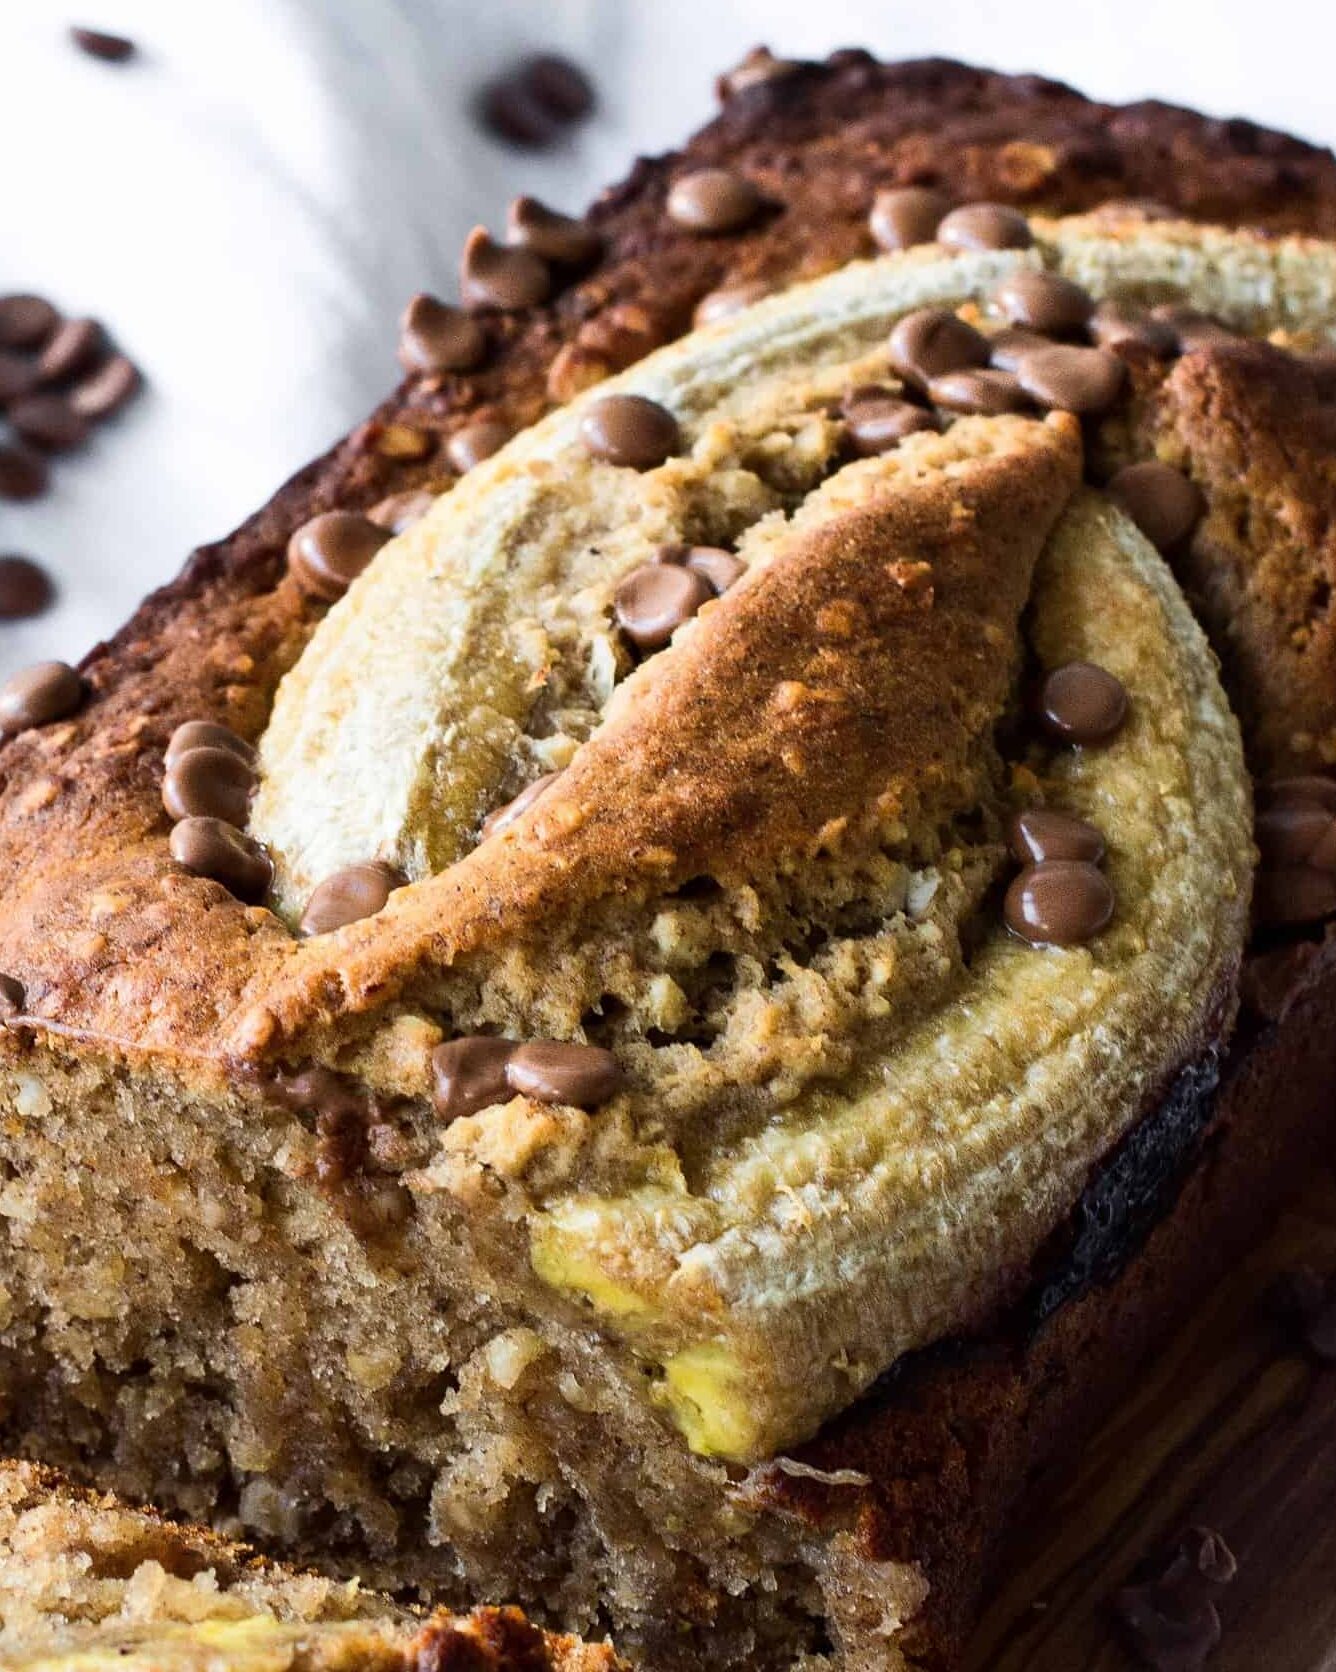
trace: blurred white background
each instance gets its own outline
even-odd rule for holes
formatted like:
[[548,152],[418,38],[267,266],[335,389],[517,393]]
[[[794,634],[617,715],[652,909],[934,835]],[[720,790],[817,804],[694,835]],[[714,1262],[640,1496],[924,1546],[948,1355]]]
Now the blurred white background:
[[[521,188],[570,209],[625,172],[634,153],[668,148],[713,111],[713,76],[760,40],[779,52],[812,57],[854,43],[891,58],[940,53],[1012,70],[1040,70],[1115,101],[1157,95],[1223,115],[1243,114],[1329,144],[1336,140],[1336,7],[1311,0],[1047,0],[1003,6],[989,0],[329,0],[13,0],[0,0],[0,290],[43,290],[69,313],[100,316],[148,376],[149,390],[54,471],[51,495],[33,505],[0,505],[0,551],[36,556],[58,576],[58,607],[32,623],[0,625],[0,673],[41,656],[75,657],[121,622],[141,593],[173,574],[192,545],[221,535],[262,502],[284,477],[352,425],[395,382],[395,321],[405,298],[422,287],[452,296],[458,246],[475,221],[501,225],[506,200]],[[567,52],[595,75],[599,112],[554,153],[520,154],[479,133],[470,115],[469,92],[517,55],[541,47]],[[124,67],[93,62],[68,45],[71,22],[132,35],[141,55]]]

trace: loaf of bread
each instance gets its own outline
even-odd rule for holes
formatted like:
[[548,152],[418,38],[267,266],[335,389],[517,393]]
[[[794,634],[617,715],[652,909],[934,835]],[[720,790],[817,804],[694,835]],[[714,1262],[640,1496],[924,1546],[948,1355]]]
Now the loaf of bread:
[[933,64],[883,68],[856,54],[802,67],[756,55],[731,78],[721,120],[574,221],[519,199],[506,245],[475,234],[462,262],[467,313],[422,298],[404,321],[409,383],[373,420],[71,672],[36,674],[4,695],[0,1032],[3,1434],[13,1450],[436,1605],[516,1601],[553,1628],[602,1635],[644,1667],[950,1667],[1015,1505],[1300,1167],[1329,1107],[1336,977],[1323,927],[1336,910],[1336,664],[1332,626],[1336,165],[1293,141],[1156,107],[1113,113],[1056,87]]

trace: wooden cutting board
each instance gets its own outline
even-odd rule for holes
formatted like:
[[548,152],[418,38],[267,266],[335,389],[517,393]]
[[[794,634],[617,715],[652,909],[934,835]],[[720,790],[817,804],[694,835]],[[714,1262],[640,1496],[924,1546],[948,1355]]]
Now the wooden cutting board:
[[1321,1175],[1282,1218],[1267,1241],[1221,1280],[1179,1339],[1146,1368],[1137,1389],[1093,1440],[1047,1510],[1017,1528],[1007,1576],[978,1633],[968,1672],[1124,1672],[1133,1664],[1111,1631],[1110,1600],[1140,1560],[1171,1544],[1182,1527],[1200,1522],[1221,1532],[1240,1562],[1236,1580],[1218,1595],[1224,1635],[1207,1672],[1336,1672],[1336,1369],[1318,1364],[1268,1304],[1267,1290],[1278,1274],[1304,1264],[1336,1273],[1336,1175]]

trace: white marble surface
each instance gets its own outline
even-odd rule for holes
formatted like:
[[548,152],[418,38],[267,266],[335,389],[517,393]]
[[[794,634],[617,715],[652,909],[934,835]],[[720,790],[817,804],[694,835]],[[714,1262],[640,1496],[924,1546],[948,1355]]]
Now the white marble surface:
[[[1160,95],[1222,114],[1243,113],[1327,143],[1336,141],[1336,8],[1306,0],[1043,0],[1005,6],[986,0],[409,0],[50,0],[0,0],[0,290],[39,288],[70,311],[100,314],[149,376],[149,390],[84,452],[57,464],[51,497],[33,506],[0,505],[0,551],[28,551],[57,572],[60,605],[36,623],[0,626],[0,673],[43,655],[74,657],[118,624],[141,593],[173,574],[192,545],[227,532],[288,474],[356,421],[394,381],[394,321],[404,298],[420,287],[450,293],[459,243],[473,222],[500,223],[506,199],[520,188],[572,207],[624,172],[635,152],[666,148],[711,111],[713,74],[760,39],[779,51],[815,56],[841,44],[866,44],[885,57],[939,53],[1052,74],[1112,99]],[[564,49],[594,70],[603,98],[598,116],[557,154],[524,157],[479,135],[468,116],[467,91],[512,54],[541,45]],[[64,37],[71,20],[122,31],[142,42],[142,57],[121,68],[75,54]]]

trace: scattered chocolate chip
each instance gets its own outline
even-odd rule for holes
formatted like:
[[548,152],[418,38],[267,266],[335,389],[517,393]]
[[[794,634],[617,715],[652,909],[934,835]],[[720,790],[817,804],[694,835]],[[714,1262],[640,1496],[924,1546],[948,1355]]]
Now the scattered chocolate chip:
[[80,445],[86,438],[88,430],[87,420],[76,412],[64,396],[50,393],[33,393],[15,402],[8,410],[9,424],[24,441],[49,452],[65,451]]
[[673,633],[716,594],[704,574],[686,566],[660,562],[644,564],[628,574],[617,588],[614,600],[614,615],[623,633],[640,650],[650,652],[660,649],[670,641]]
[[1156,1672],[1200,1672],[1221,1638],[1221,1624],[1212,1595],[1232,1581],[1238,1567],[1222,1536],[1206,1528],[1194,1528],[1185,1533],[1158,1577],[1121,1589],[1114,1604],[1128,1646],[1141,1663]]
[[600,1047],[555,1041],[534,1041],[515,1047],[505,1066],[507,1083],[513,1091],[544,1103],[567,1104],[582,1108],[593,1108],[605,1102],[622,1088],[623,1077],[616,1059],[611,1052]]
[[797,62],[779,58],[762,45],[750,50],[738,64],[717,78],[716,83],[717,97],[723,102],[751,88],[785,79],[798,71],[802,66]]
[[1254,892],[1254,917],[1259,924],[1268,927],[1283,927],[1320,922],[1336,914],[1336,871],[1309,865],[1294,865],[1264,869],[1257,876]]
[[473,1114],[483,1108],[509,1100],[513,1093],[507,1078],[507,1066],[516,1048],[510,1040],[480,1035],[451,1040],[437,1047],[431,1057],[434,1082],[433,1101],[438,1114],[445,1120],[453,1120]]
[[354,512],[333,511],[319,515],[299,527],[290,538],[287,551],[289,568],[301,591],[322,602],[333,602],[340,598],[390,537],[388,531],[365,516]]
[[405,884],[404,876],[393,867],[378,861],[367,861],[347,866],[325,879],[311,894],[299,924],[301,933],[308,936],[328,933],[347,924],[375,915],[385,906],[391,893]]
[[73,44],[85,54],[101,61],[111,63],[123,63],[135,56],[137,49],[134,41],[127,37],[84,27],[72,26],[69,32]]
[[1152,318],[1148,311],[1117,300],[1105,300],[1097,304],[1087,324],[1088,333],[1098,346],[1109,348],[1126,342],[1138,343],[1158,358],[1171,358],[1177,351],[1177,335],[1174,329],[1163,321]]
[[47,299],[29,293],[13,293],[0,297],[0,347],[35,351],[42,347],[59,325],[60,313]]
[[666,210],[670,219],[683,229],[702,234],[720,234],[738,231],[754,220],[760,211],[763,200],[761,194],[751,181],[729,169],[707,168],[691,172],[679,178],[672,186],[667,195]]
[[192,873],[218,882],[245,903],[259,903],[264,897],[272,880],[273,868],[270,859],[261,846],[235,826],[216,817],[194,816],[183,819],[174,826],[169,839],[169,850],[174,861]]
[[556,780],[560,775],[556,770],[538,777],[529,784],[513,799],[492,811],[482,822],[480,829],[480,840],[495,836],[518,820],[522,813],[540,797]]
[[715,595],[723,595],[746,571],[746,565],[733,553],[723,548],[676,544],[659,546],[653,557],[653,563],[683,566],[706,579]]
[[205,745],[179,751],[174,755],[164,777],[162,788],[163,806],[171,818],[211,817],[239,827],[245,823],[257,778],[252,765],[242,756],[230,748]]
[[139,370],[126,356],[117,354],[108,358],[104,364],[73,387],[68,396],[71,407],[82,418],[97,421],[110,416],[129,400],[139,387],[141,380]]
[[901,318],[891,332],[888,345],[891,365],[900,376],[916,387],[924,388],[935,378],[948,373],[986,366],[989,358],[989,342],[981,333],[947,309],[932,307],[918,310]]
[[1023,864],[1040,864],[1054,860],[1069,860],[1099,865],[1105,856],[1106,846],[1102,832],[1095,826],[1075,816],[1044,808],[1031,808],[1014,814],[1008,825],[1008,845],[1014,857]]
[[1020,357],[1015,374],[1024,390],[1042,406],[1082,415],[1094,415],[1106,413],[1116,401],[1125,383],[1127,367],[1121,359],[1103,349],[1056,344],[1035,350]]
[[7,406],[31,393],[37,386],[38,380],[36,366],[30,357],[0,349],[0,407]]
[[460,264],[460,291],[464,307],[475,310],[489,308],[510,311],[536,306],[547,300],[553,288],[548,264],[531,249],[497,243],[483,227],[477,226],[468,236]]
[[510,426],[501,420],[483,418],[465,425],[451,435],[445,445],[445,453],[450,466],[460,474],[465,474],[496,452],[510,440],[513,432]]
[[852,393],[841,405],[845,424],[845,441],[850,451],[860,458],[879,455],[896,447],[910,434],[939,429],[939,424],[933,414],[925,409],[890,393],[859,390]]
[[1013,933],[1034,945],[1068,946],[1085,942],[1101,932],[1112,918],[1114,907],[1113,889],[1104,875],[1093,863],[1073,860],[1056,859],[1026,866],[1009,885],[1004,902],[1005,921]]
[[1313,804],[1336,813],[1336,780],[1319,774],[1300,774],[1267,780],[1257,787],[1259,799],[1267,806],[1281,806],[1297,804]]
[[1054,736],[1067,743],[1082,745],[1105,742],[1114,736],[1124,724],[1128,709],[1127,692],[1121,681],[1102,667],[1089,662],[1075,661],[1055,669],[1044,678],[1039,697],[1039,714],[1044,727]]
[[191,720],[179,724],[172,734],[165,751],[164,766],[170,769],[183,754],[197,749],[226,750],[253,769],[258,761],[258,754],[253,746],[229,728],[219,723],[202,720]]
[[579,425],[581,440],[590,456],[611,464],[643,470],[656,467],[680,449],[682,439],[676,417],[660,404],[638,394],[608,395],[594,402],[585,413]]
[[62,382],[91,365],[103,349],[104,334],[100,323],[88,318],[66,319],[48,340],[37,361],[38,378],[41,383]]
[[478,366],[486,354],[486,338],[480,324],[466,312],[451,306],[424,292],[413,296],[401,317],[398,356],[400,365],[409,373],[448,373],[468,371]]
[[521,147],[538,148],[554,144],[567,126],[587,115],[594,105],[593,84],[577,65],[552,53],[531,57],[484,87],[479,98],[479,113],[485,126],[495,135]]
[[544,260],[564,265],[579,266],[595,260],[602,247],[602,236],[586,222],[551,209],[534,197],[521,195],[512,201],[508,209],[507,236],[509,244],[529,249]]
[[1050,340],[1024,327],[1010,326],[1002,329],[988,338],[990,356],[989,363],[992,368],[1014,373],[1024,356],[1039,348],[1051,346]]
[[936,240],[949,249],[960,252],[1028,248],[1033,244],[1033,236],[1027,219],[1019,212],[1004,205],[982,202],[963,206],[950,211],[936,229]]
[[437,496],[429,489],[408,489],[390,496],[374,505],[367,513],[369,519],[394,534],[399,534],[422,518],[432,506]]
[[1093,299],[1084,288],[1070,280],[1049,272],[1022,270],[1011,275],[998,286],[991,299],[993,307],[1012,323],[1042,333],[1061,335],[1080,331],[1090,318],[1094,307]]
[[14,1018],[23,1014],[26,1002],[26,994],[23,984],[16,978],[7,974],[0,974],[0,1024],[11,1022]]
[[581,67],[568,58],[554,53],[546,53],[533,56],[522,63],[518,72],[524,84],[544,108],[562,121],[575,122],[589,115],[595,105],[595,90],[591,79]]
[[1010,372],[986,367],[981,369],[950,372],[933,379],[928,385],[927,394],[935,405],[957,413],[971,415],[998,415],[1025,410],[1031,403],[1016,376]]
[[869,227],[875,242],[883,251],[894,252],[933,241],[938,227],[950,208],[950,201],[942,194],[929,188],[909,186],[878,192],[869,216]]
[[1161,304],[1151,309],[1150,317],[1173,331],[1178,352],[1186,353],[1196,348],[1237,340],[1235,333],[1216,318],[1197,309],[1178,304]]
[[30,500],[39,496],[47,487],[49,474],[47,465],[41,457],[23,448],[0,445],[0,499],[16,502]]
[[1205,500],[1197,486],[1179,471],[1156,461],[1145,461],[1122,468],[1108,482],[1105,492],[1163,554],[1179,548],[1189,537],[1205,510]]
[[16,555],[0,556],[0,620],[8,621],[31,618],[42,613],[50,604],[54,596],[54,587],[48,572],[32,560]]
[[19,670],[0,685],[0,734],[11,736],[24,730],[68,717],[80,706],[84,695],[84,682],[76,669],[61,661],[44,661]]
[[697,302],[693,315],[693,326],[700,328],[735,315],[771,293],[768,286],[759,281],[721,288],[708,293]]

